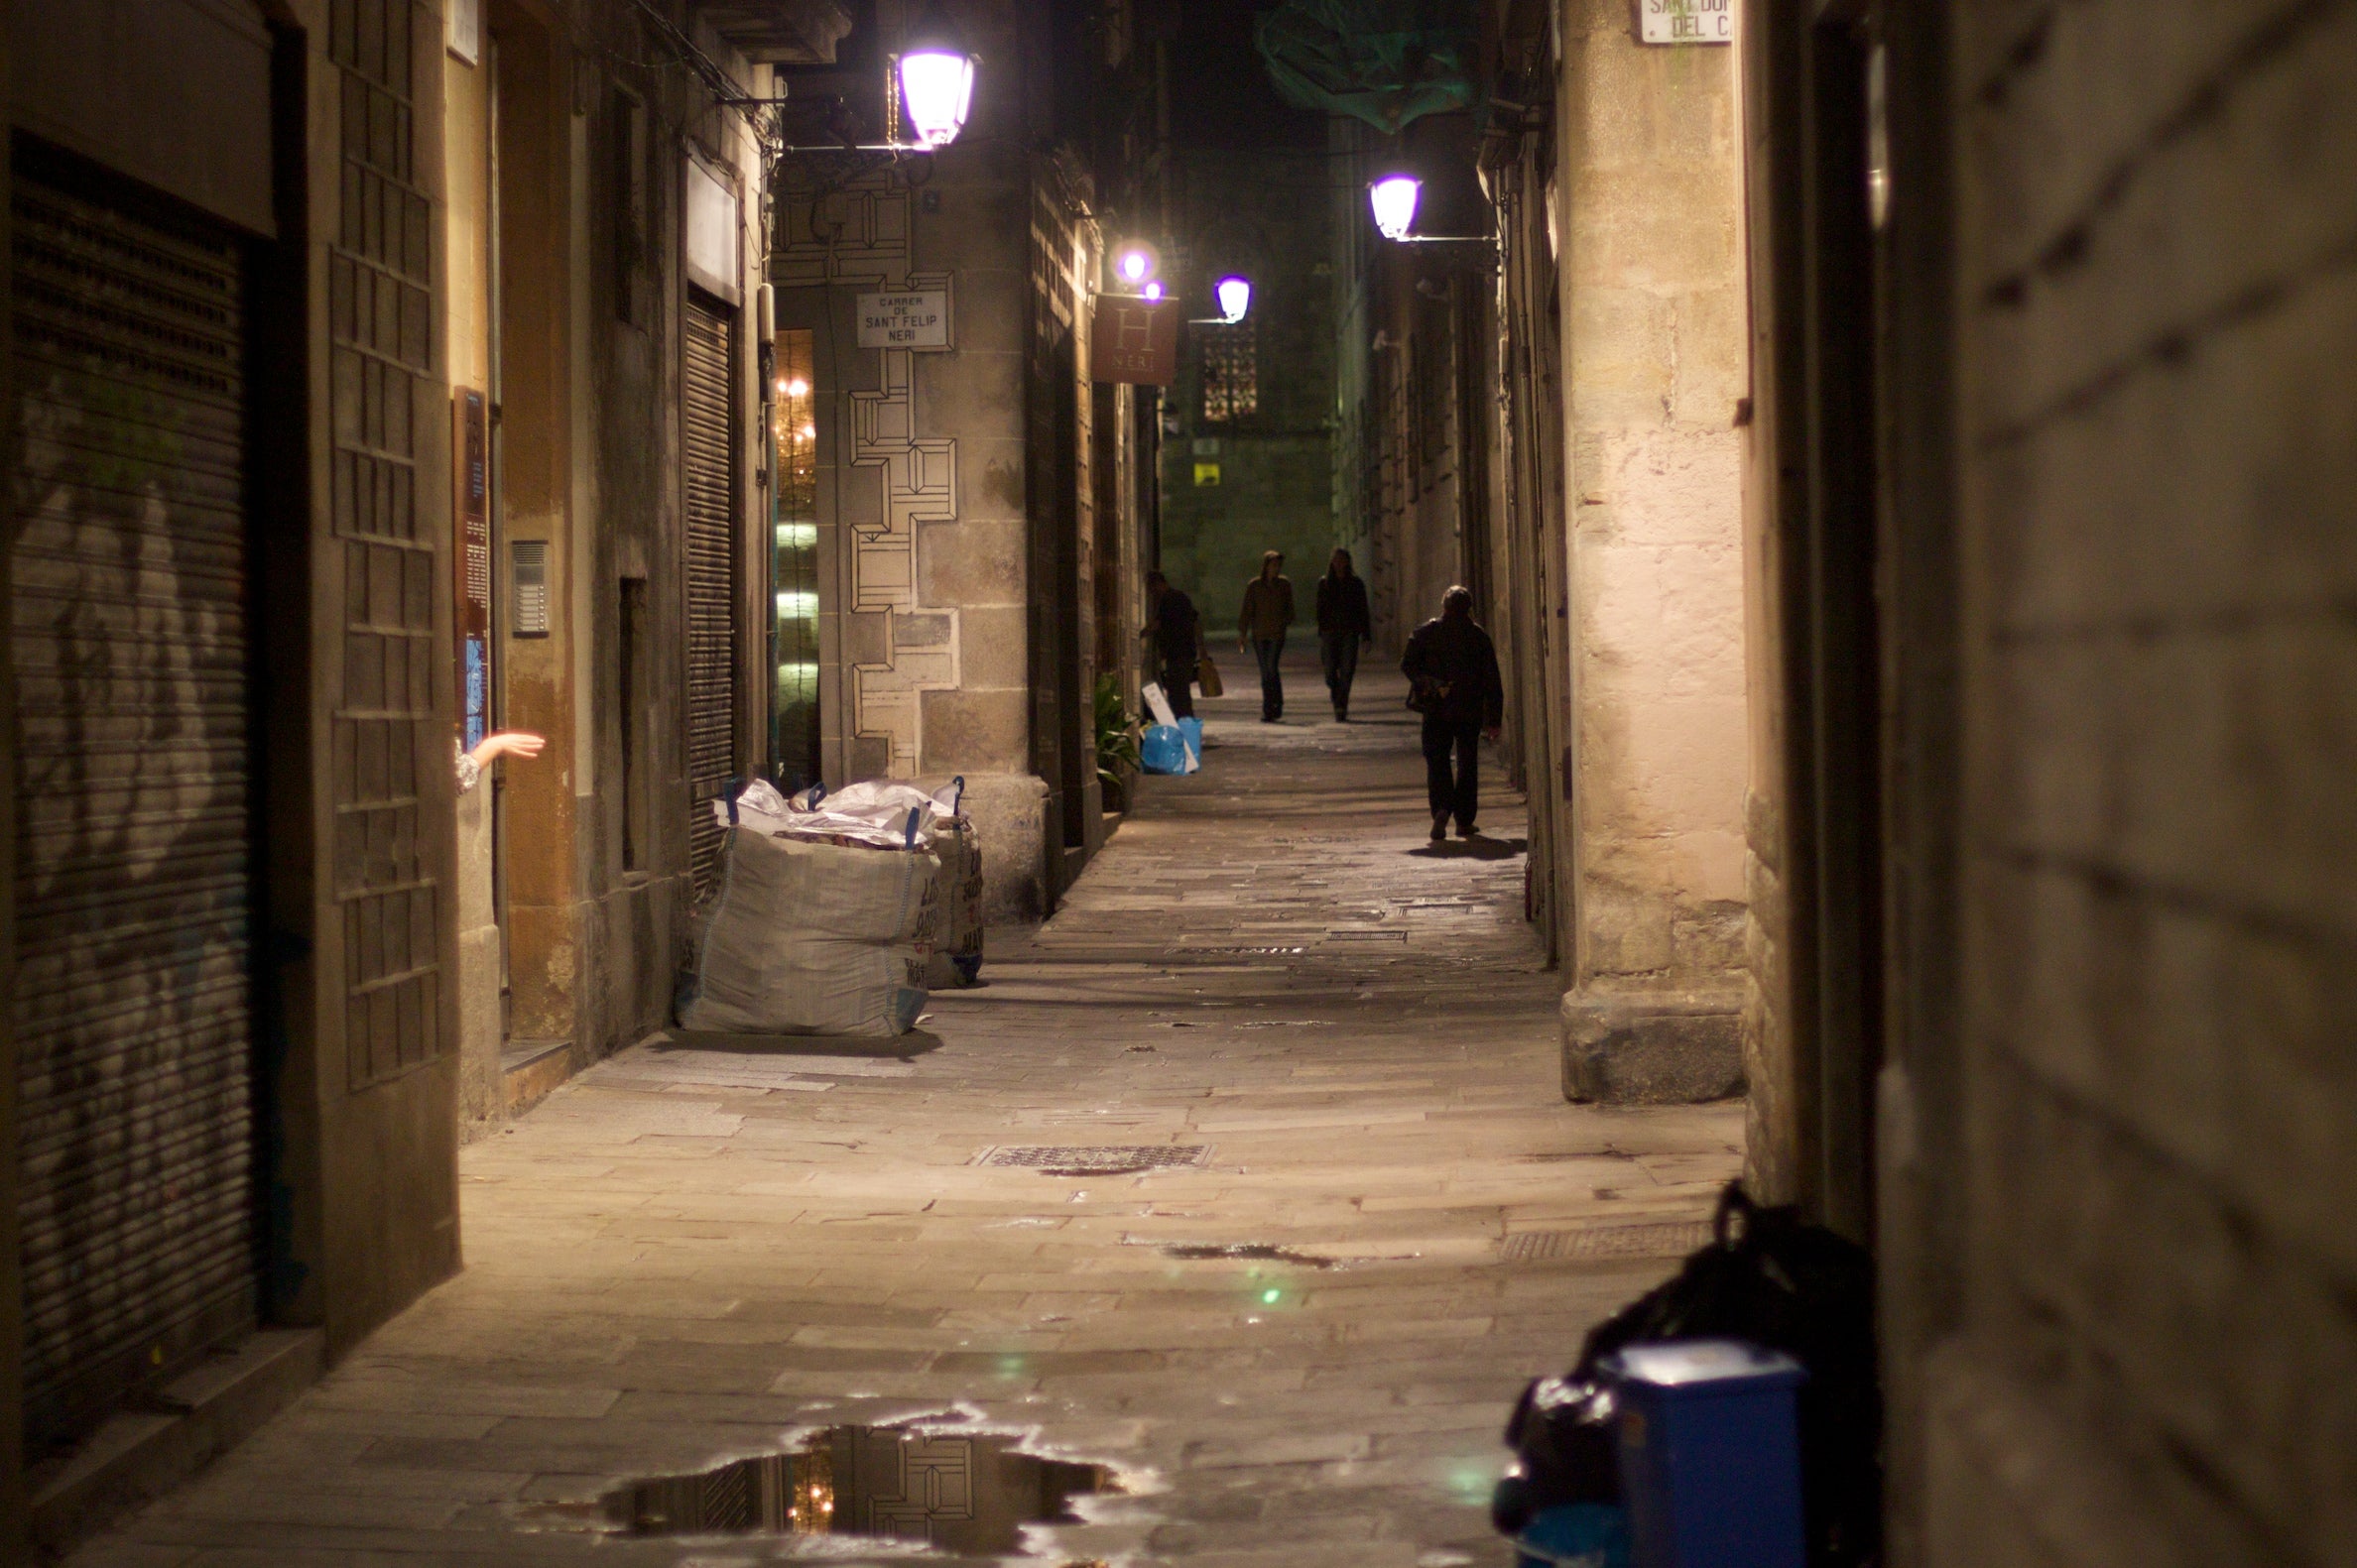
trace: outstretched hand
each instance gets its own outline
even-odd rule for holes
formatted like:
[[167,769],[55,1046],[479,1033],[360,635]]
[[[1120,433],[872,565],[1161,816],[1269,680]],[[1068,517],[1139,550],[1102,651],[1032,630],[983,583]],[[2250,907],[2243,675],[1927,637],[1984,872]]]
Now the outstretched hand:
[[502,755],[511,755],[527,760],[540,756],[546,744],[545,738],[536,733],[519,731],[501,731],[489,735],[467,754],[479,768],[487,769]]

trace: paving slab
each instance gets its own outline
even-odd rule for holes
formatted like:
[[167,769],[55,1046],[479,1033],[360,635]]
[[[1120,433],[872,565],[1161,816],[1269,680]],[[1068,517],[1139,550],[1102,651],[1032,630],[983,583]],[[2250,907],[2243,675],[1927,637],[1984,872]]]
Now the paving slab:
[[[1205,768],[1191,778],[1141,780],[1135,808],[1046,925],[991,932],[982,988],[935,996],[920,1033],[889,1043],[664,1035],[587,1070],[461,1158],[465,1270],[374,1336],[240,1450],[76,1556],[80,1565],[739,1564],[793,1556],[792,1538],[615,1538],[590,1505],[610,1486],[785,1449],[815,1428],[928,1416],[941,1432],[1018,1432],[1041,1454],[1113,1466],[1124,1493],[1079,1500],[1079,1519],[1026,1535],[1044,1561],[1499,1568],[1509,1557],[1485,1523],[1505,1411],[1527,1378],[1565,1365],[1586,1328],[1675,1266],[1637,1236],[1578,1248],[1556,1234],[1697,1220],[1740,1163],[1741,1106],[1577,1107],[1559,1098],[1560,990],[1523,920],[1523,809],[1492,784],[1480,842],[1429,844],[1415,729],[1394,677],[1362,676],[1356,722],[1253,723],[1253,698],[1207,702]],[[1081,1175],[979,1161],[1023,1146],[1202,1150],[1198,1163]],[[830,1556],[904,1561],[907,1550],[842,1540]]]

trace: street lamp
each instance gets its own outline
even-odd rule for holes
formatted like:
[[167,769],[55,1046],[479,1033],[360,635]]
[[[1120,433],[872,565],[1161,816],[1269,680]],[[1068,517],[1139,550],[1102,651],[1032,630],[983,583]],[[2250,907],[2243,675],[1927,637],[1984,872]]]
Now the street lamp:
[[1374,181],[1368,188],[1375,225],[1386,238],[1396,241],[1409,239],[1421,196],[1421,181],[1410,175],[1396,174]]
[[1220,279],[1216,284],[1214,290],[1224,321],[1231,324],[1241,321],[1248,308],[1252,292],[1251,282],[1239,275],[1230,275]]
[[1491,237],[1483,235],[1448,236],[1412,234],[1421,196],[1422,181],[1414,176],[1402,173],[1385,177],[1369,184],[1369,197],[1375,223],[1383,237],[1398,243],[1491,243]]
[[934,150],[953,141],[962,129],[970,109],[976,59],[957,30],[934,8],[906,37],[897,66],[902,102],[918,146]]
[[1142,292],[1151,285],[1159,270],[1159,256],[1154,247],[1143,242],[1135,242],[1122,247],[1115,257],[1114,270],[1118,281],[1128,288]]

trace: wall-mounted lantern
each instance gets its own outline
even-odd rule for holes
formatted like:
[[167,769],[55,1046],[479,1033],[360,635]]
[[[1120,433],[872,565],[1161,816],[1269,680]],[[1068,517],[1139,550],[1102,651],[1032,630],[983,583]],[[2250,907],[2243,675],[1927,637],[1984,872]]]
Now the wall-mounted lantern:
[[1423,181],[1413,174],[1395,173],[1372,181],[1368,188],[1373,219],[1379,232],[1387,239],[1401,243],[1493,243],[1490,235],[1441,236],[1412,234],[1421,199]]
[[1395,174],[1373,181],[1368,188],[1374,221],[1380,233],[1390,240],[1404,241],[1409,239],[1421,197],[1422,181],[1411,175]]
[[903,108],[918,147],[931,150],[950,144],[961,131],[970,110],[977,59],[959,32],[934,7],[907,34],[896,65]]

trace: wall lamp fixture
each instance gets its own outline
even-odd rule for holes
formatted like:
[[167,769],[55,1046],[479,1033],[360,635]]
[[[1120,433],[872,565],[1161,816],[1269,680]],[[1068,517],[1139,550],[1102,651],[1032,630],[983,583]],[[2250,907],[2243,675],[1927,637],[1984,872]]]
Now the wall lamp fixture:
[[1187,319],[1187,324],[1208,324],[1231,325],[1240,323],[1248,310],[1253,290],[1250,281],[1240,275],[1223,275],[1214,286],[1214,296],[1221,313],[1213,316]]
[[1491,237],[1482,235],[1452,236],[1418,235],[1411,233],[1421,199],[1422,181],[1412,175],[1397,173],[1377,180],[1368,186],[1373,219],[1379,232],[1387,239],[1401,243],[1491,243]]

